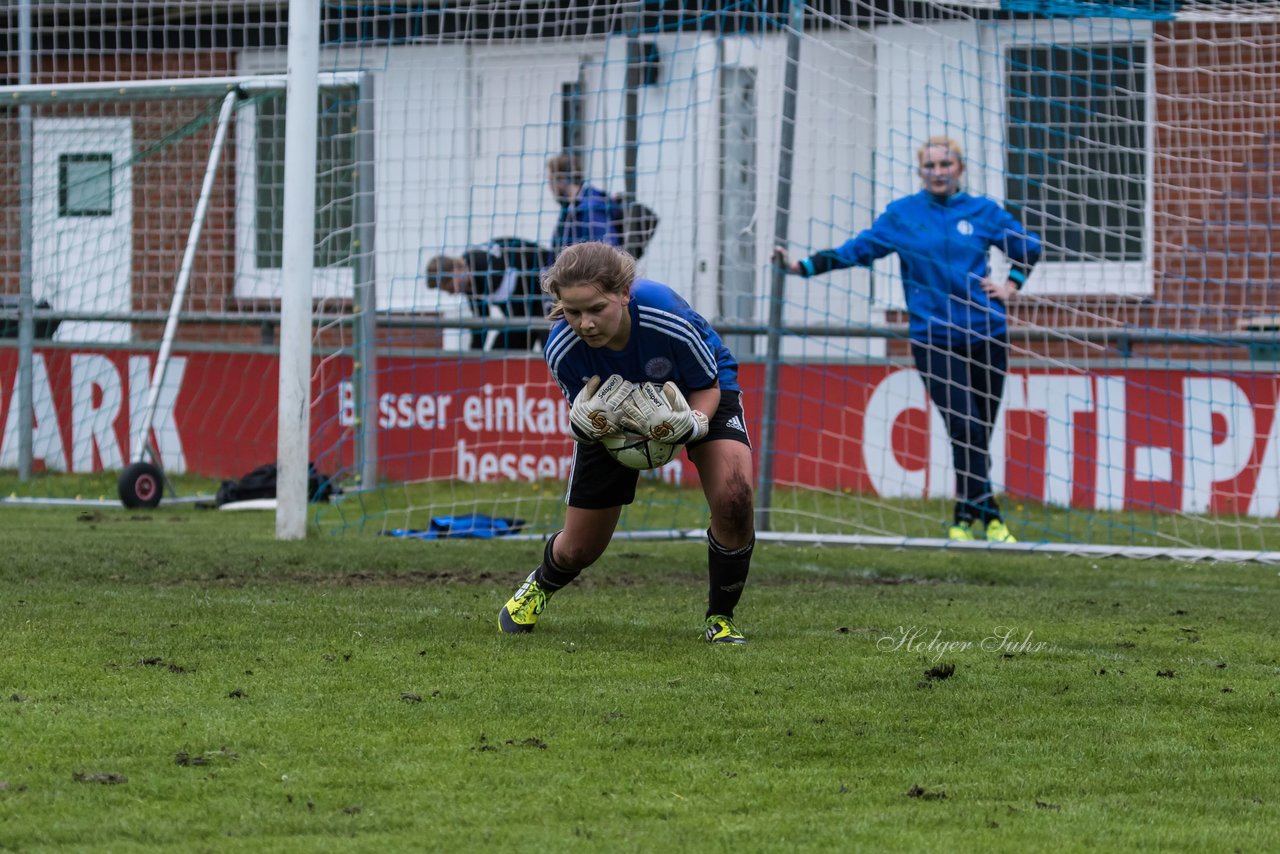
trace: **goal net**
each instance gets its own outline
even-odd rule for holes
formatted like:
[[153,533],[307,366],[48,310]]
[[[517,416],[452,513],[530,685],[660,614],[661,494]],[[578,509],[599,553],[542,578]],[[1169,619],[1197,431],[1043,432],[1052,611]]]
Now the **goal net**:
[[[143,451],[190,497],[209,496],[218,482],[275,459],[276,392],[282,193],[285,77],[278,75],[166,78],[176,57],[160,55],[153,65],[119,62],[117,79],[105,84],[106,69],[78,75],[76,64],[46,56],[35,82],[6,87],[3,147],[4,205],[0,212],[0,238],[8,250],[0,308],[0,463],[9,498],[116,500],[114,477]],[[317,266],[351,265],[351,189],[341,189],[342,201],[317,212]],[[350,322],[350,284],[342,290],[318,288],[316,347],[321,361],[332,357],[344,338],[327,327]],[[320,125],[343,128],[327,142],[330,151],[354,144],[354,99],[329,95]],[[349,92],[356,77],[327,74],[330,94]],[[318,178],[318,186],[356,186],[349,173]],[[30,347],[23,340],[23,315],[29,324]]]
[[[1225,557],[1271,555],[1280,541],[1280,419],[1276,418],[1280,317],[1271,244],[1280,118],[1280,4],[1272,2],[996,2],[703,4],[696,11],[638,2],[539,4],[502,0],[463,8],[425,4],[323,4],[319,68],[362,77],[322,82],[319,120],[311,459],[343,481],[345,497],[317,513],[320,529],[438,533],[451,521],[479,513],[541,537],[557,528],[572,451],[564,402],[538,353],[540,302],[527,291],[549,250],[560,207],[547,185],[548,158],[576,155],[588,186],[641,202],[659,216],[640,273],[670,285],[714,323],[738,358],[757,463],[761,536],[895,544],[946,544],[956,496],[956,459],[985,457],[994,498],[1022,548]],[[53,405],[37,423],[36,467],[90,473],[122,463],[102,448],[113,429],[127,449],[126,384],[129,360],[147,366],[189,231],[217,97],[144,100],[122,95],[93,103],[30,105],[32,132],[93,141],[58,154],[42,140],[29,148],[36,177],[27,230],[22,227],[19,106],[4,106],[3,288],[8,307],[29,269],[32,296],[63,317],[52,339],[35,341]],[[236,476],[274,457],[274,317],[279,308],[283,94],[259,91],[240,104],[201,241],[177,347],[189,359],[170,411],[187,470],[215,479]],[[802,259],[839,246],[874,224],[890,204],[921,192],[918,151],[930,137],[949,137],[964,157],[963,191],[992,200],[1042,241],[1043,252],[1020,293],[1008,299],[1008,369],[989,431],[971,448],[951,436],[913,354],[910,260],[899,253],[807,278],[780,275],[770,259],[776,244]],[[287,70],[284,5],[238,2],[211,16],[149,15],[124,3],[98,19],[36,15],[35,82],[277,75]],[[653,536],[706,528],[696,470],[684,459],[646,477],[620,529]],[[16,336],[0,339],[0,407],[14,425],[19,349]],[[121,223],[93,212],[106,186],[133,206]],[[128,184],[104,183],[101,153],[132,165]],[[461,293],[440,273],[460,259],[477,270]],[[121,379],[116,393],[84,376],[108,363]],[[990,278],[1003,282],[1012,265],[997,246],[990,254]],[[116,37],[85,41],[71,31],[97,24]],[[7,425],[0,467],[17,465]],[[36,235],[19,270],[23,233]]]

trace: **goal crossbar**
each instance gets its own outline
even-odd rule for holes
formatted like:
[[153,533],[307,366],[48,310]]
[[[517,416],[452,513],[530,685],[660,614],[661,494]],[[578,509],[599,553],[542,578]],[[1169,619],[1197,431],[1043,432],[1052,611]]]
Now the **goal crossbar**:
[[[285,90],[288,77],[284,74],[218,77],[36,84],[0,86],[0,104],[19,105],[95,102],[113,98],[133,100],[173,98],[177,97],[212,98],[237,90],[247,94],[258,92]],[[353,86],[359,84],[360,72],[326,72],[317,75],[319,85],[325,87]]]

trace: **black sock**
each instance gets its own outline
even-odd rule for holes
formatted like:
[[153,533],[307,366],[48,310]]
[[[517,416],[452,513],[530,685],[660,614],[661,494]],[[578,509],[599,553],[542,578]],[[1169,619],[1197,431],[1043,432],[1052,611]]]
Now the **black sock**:
[[558,591],[570,583],[580,574],[580,570],[567,570],[562,568],[555,563],[553,555],[553,544],[561,532],[557,532],[549,538],[544,549],[543,561],[534,572],[534,578],[542,589],[549,594]]
[[998,504],[994,498],[989,498],[983,509],[983,522],[984,526],[992,521],[1002,521],[1002,516]]
[[731,550],[719,544],[708,529],[708,554],[709,588],[707,616],[718,615],[732,617],[746,583],[755,542],[754,538],[743,547]]

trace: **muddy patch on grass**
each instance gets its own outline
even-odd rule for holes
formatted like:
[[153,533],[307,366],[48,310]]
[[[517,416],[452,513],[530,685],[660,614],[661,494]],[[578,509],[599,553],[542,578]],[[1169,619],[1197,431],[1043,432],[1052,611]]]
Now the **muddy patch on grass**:
[[[110,514],[96,511],[81,511],[76,518],[77,522],[93,525],[109,523],[127,523],[150,522],[154,520],[153,516],[136,514],[128,515],[116,513]],[[179,517],[172,517],[169,521],[186,521]]]
[[95,772],[75,771],[72,776],[74,781],[78,782],[104,784],[105,785],[120,785],[128,782],[127,776],[123,774],[112,772]]
[[337,575],[325,575],[321,576],[299,573],[286,577],[289,582],[308,584],[322,584],[351,587],[368,586],[418,586],[432,584],[487,584],[496,580],[496,576],[488,570],[479,570],[474,572],[456,571],[432,571],[419,570],[415,571],[379,573],[381,572],[360,571]]
[[144,667],[153,667],[165,669],[172,673],[181,674],[192,672],[192,669],[164,659],[160,657],[146,657],[135,662],[135,666]]
[[181,767],[202,767],[217,764],[225,764],[239,760],[239,753],[224,746],[217,750],[200,753],[192,753],[188,751],[179,751],[175,753],[175,764]]
[[[380,570],[372,568],[357,568],[340,571],[318,569],[314,572],[282,567],[280,573],[272,573],[265,559],[247,559],[241,569],[225,568],[206,575],[156,582],[161,585],[178,587],[194,585],[239,589],[250,586],[280,584],[342,588],[451,586],[474,587],[497,585],[514,589],[538,562],[540,549],[529,553],[528,560],[512,565],[510,569],[466,568],[439,570]],[[673,569],[671,562],[658,556],[625,552],[608,555],[573,581],[576,589],[628,589],[655,583],[701,587],[706,583],[705,558],[688,562],[686,574]],[[805,581],[831,585],[861,587],[936,586],[972,583],[956,578],[909,575],[883,575],[876,572],[851,569],[848,575],[826,575]],[[751,588],[792,588],[798,582],[794,576],[770,577],[766,567],[751,578]]]
[[945,800],[947,797],[945,790],[930,790],[918,785],[912,785],[906,792],[907,797],[922,800]]

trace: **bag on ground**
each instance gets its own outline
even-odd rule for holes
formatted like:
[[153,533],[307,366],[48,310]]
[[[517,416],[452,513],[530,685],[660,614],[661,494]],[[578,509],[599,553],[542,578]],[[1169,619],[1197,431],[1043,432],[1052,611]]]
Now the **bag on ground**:
[[[238,480],[227,480],[222,482],[216,494],[215,501],[217,506],[235,502],[266,498],[275,498],[277,486],[277,465],[269,463],[255,468]],[[313,502],[328,501],[333,494],[341,494],[341,489],[334,484],[330,476],[320,473],[311,462],[308,468],[308,501]]]

